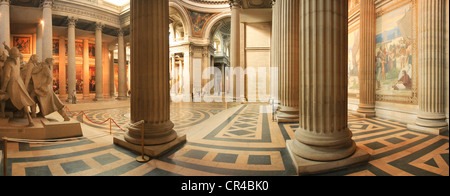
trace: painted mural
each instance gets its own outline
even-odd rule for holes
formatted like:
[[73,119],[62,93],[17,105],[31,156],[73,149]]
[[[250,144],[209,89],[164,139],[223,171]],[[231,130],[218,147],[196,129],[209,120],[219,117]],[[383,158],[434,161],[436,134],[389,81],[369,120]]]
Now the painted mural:
[[192,27],[192,33],[194,37],[201,37],[206,23],[210,20],[213,15],[214,14],[208,13],[203,13],[189,10]]
[[348,76],[349,74],[348,88],[349,94],[358,94],[359,92],[359,77],[358,77],[360,62],[360,31],[361,30],[357,29],[349,33],[348,42],[349,49],[348,50]]
[[384,14],[377,18],[376,23],[377,27],[376,32],[376,88],[377,100],[385,101],[404,102],[408,102],[413,103],[415,85],[414,80],[416,80],[414,68],[417,66],[414,64],[413,57],[414,51],[413,44],[414,42],[412,18],[412,8],[411,4],[406,4],[396,9]]
[[31,54],[31,36],[13,36],[13,46],[18,48],[20,52],[20,53],[25,54]]

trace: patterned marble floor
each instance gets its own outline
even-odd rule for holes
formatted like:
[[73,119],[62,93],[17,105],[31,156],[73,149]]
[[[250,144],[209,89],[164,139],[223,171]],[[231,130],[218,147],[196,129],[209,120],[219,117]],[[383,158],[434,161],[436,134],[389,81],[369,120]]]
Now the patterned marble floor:
[[[294,137],[294,132],[298,125],[294,123],[279,124],[272,121],[271,106],[262,104],[227,105],[221,104],[185,103],[171,105],[171,118],[178,132],[187,134],[187,143],[174,149],[162,156],[144,164],[134,161],[137,155],[113,144],[112,137],[109,133],[109,123],[98,125],[84,120],[82,126],[85,137],[68,142],[40,143],[8,143],[8,168],[7,175],[20,176],[119,176],[175,176],[179,175],[192,176],[219,176],[223,175],[240,176],[285,176],[296,175],[295,169],[285,146],[285,141]],[[388,176],[411,176],[449,175],[449,134],[438,136],[408,130],[405,124],[380,118],[366,119],[349,115],[349,126],[353,133],[357,145],[371,154],[373,159],[367,164],[321,175]],[[112,108],[85,110],[86,114],[93,122],[100,122],[110,117],[114,119],[120,126],[125,127],[129,118],[129,106]],[[122,130],[113,127],[113,135],[123,134]]]

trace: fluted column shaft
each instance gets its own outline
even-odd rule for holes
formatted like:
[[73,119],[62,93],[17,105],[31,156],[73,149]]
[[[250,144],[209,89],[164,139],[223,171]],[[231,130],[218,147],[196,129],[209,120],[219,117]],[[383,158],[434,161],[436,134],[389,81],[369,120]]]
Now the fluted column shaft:
[[348,77],[347,73],[348,23],[348,0],[300,0],[300,67],[299,76],[300,84],[299,88],[300,92],[299,97],[300,108],[299,128],[295,133],[296,138],[290,147],[295,154],[301,157],[312,160],[321,161],[330,161],[342,159],[351,155],[355,152],[356,148],[355,142],[351,139],[352,135],[348,127],[347,102],[348,95],[347,82]]
[[357,112],[363,114],[367,117],[371,117],[375,116],[375,101],[376,97],[375,90],[376,92],[375,80],[375,64],[374,57],[376,56],[375,52],[376,42],[376,17],[375,0],[363,0],[360,4],[360,30],[361,34],[360,39],[361,50],[360,55],[359,80],[360,86],[360,103]]
[[47,59],[48,58],[53,58],[53,35],[52,14],[52,9],[53,1],[51,0],[44,0],[43,5],[43,19],[44,23],[43,28],[42,51],[42,56],[43,60]]
[[90,91],[89,87],[90,81],[89,60],[89,40],[85,39],[84,41],[83,39],[83,97],[84,99],[88,99],[89,97]]
[[277,50],[278,50],[277,46],[279,42],[278,40],[279,34],[279,21],[280,17],[278,15],[278,11],[279,3],[278,3],[274,0],[272,0],[272,27],[271,32],[272,30],[271,37],[271,68],[270,72],[271,94],[271,99],[273,99],[277,103],[279,98],[278,93],[279,89],[278,84],[279,84],[278,79],[278,75],[279,71],[278,68],[279,66],[276,60],[277,56]]
[[120,29],[118,36],[118,99],[123,99],[127,97],[126,75],[126,66],[125,61],[126,63],[125,54],[125,47],[123,31],[121,30]]
[[4,41],[8,46],[12,47],[10,45],[10,0],[0,0],[0,44],[3,49],[3,45]]
[[134,144],[140,144],[141,140],[141,126],[133,124],[144,119],[144,145],[156,145],[170,142],[176,138],[177,134],[173,129],[174,125],[170,119],[169,71],[169,39],[168,35],[169,23],[169,4],[167,0],[131,0],[131,60],[133,63],[131,70],[131,89],[132,93],[131,100],[131,125],[128,132],[125,135],[125,140]]
[[67,46],[68,56],[68,65],[67,69],[68,77],[68,93],[69,95],[67,100],[70,102],[74,93],[76,94],[76,64],[75,43],[75,26],[77,21],[78,20],[72,17],[69,17],[68,22],[68,42]]
[[419,126],[431,128],[436,128],[447,127],[445,112],[445,43],[445,8],[446,4],[445,0],[422,0],[418,2],[419,10],[419,42],[418,46],[419,50],[419,61],[418,63],[420,76],[419,79],[419,87],[418,94],[419,108],[418,117],[416,123]]
[[96,92],[94,100],[104,99],[103,90],[103,75],[102,46],[102,29],[104,25],[100,23],[96,23],[95,38],[95,90]]
[[278,52],[280,65],[279,69],[280,95],[280,110],[277,116],[278,122],[288,121],[291,122],[298,122],[299,88],[299,82],[298,78],[299,68],[299,0],[283,0],[278,2],[280,11],[279,16],[281,21],[279,26],[281,39]]

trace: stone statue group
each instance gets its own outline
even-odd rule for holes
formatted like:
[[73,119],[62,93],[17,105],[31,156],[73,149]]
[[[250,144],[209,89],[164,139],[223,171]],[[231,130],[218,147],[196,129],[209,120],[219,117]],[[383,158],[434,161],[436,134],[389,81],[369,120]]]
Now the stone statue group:
[[22,110],[28,121],[28,126],[34,126],[32,118],[36,117],[37,106],[39,105],[40,115],[45,116],[56,111],[64,118],[64,122],[70,120],[64,110],[64,105],[53,90],[53,80],[52,75],[53,59],[51,58],[45,59],[44,62],[38,62],[38,55],[32,55],[26,64],[23,60],[23,56],[17,47],[9,48],[4,42],[3,44],[6,52],[0,48],[0,104],[1,102],[0,118],[5,118],[5,112],[9,112],[21,114]]

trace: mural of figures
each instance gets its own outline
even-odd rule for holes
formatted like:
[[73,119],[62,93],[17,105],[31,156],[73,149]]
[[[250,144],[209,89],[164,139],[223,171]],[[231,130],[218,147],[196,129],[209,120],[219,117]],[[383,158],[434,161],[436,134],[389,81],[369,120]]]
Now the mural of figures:
[[204,26],[210,19],[213,15],[214,14],[208,13],[202,13],[194,11],[190,11],[190,16],[192,24],[193,32],[192,31],[193,36],[202,36]]
[[359,80],[358,76],[360,63],[360,31],[361,30],[357,29],[349,33],[348,42],[349,40],[348,61],[348,67],[349,81],[348,83],[349,93],[358,94],[359,92]]
[[412,16],[411,4],[407,4],[384,15],[378,18],[377,17],[376,54],[376,84],[377,94],[384,95],[389,95],[410,96],[412,91],[413,86],[412,83],[415,78],[413,75],[413,69],[415,66],[413,63],[413,51],[412,20]]

